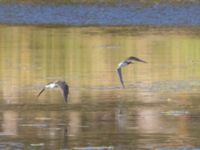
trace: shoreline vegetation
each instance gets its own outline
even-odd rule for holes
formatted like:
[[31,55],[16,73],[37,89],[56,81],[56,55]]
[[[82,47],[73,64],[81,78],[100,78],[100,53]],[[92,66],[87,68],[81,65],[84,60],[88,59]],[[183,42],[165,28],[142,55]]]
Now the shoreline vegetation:
[[121,25],[115,26],[100,26],[96,25],[86,26],[82,26],[64,25],[60,24],[56,25],[46,24],[31,25],[15,24],[0,24],[0,28],[6,28],[13,29],[18,28],[18,29],[22,28],[23,29],[25,27],[31,29],[43,29],[41,28],[48,29],[53,29],[60,28],[58,29],[66,28],[74,30],[79,30],[81,27],[82,32],[87,34],[100,33],[110,34],[115,35],[116,32],[116,35],[147,35],[151,34],[156,35],[163,34],[174,35],[179,34],[177,35],[182,35],[199,36],[200,34],[200,27],[198,26],[160,26],[140,25],[120,26]]

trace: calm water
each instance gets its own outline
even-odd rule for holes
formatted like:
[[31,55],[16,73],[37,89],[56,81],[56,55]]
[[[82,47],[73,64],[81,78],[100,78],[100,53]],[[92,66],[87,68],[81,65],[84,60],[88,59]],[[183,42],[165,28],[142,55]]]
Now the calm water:
[[[0,149],[49,149],[56,150],[72,149],[91,150],[96,149],[100,150],[109,149],[123,150],[128,149],[172,150],[179,149],[181,150],[190,149],[200,150],[200,146],[199,142],[200,136],[200,61],[200,35],[198,29],[155,28],[123,27],[84,27],[80,28],[66,27],[48,27],[0,26],[0,34],[0,115]],[[47,83],[58,79],[63,79],[69,84],[70,88],[69,103],[65,104],[62,96],[59,90],[46,90],[38,100],[36,96],[43,86]],[[123,69],[124,77],[126,88],[122,90],[115,70],[119,62],[131,55],[136,56],[149,62],[147,64],[139,63],[129,66]]]
[[99,0],[99,3],[95,2],[91,4],[85,0],[85,3],[69,4],[61,5],[57,4],[60,1],[56,1],[56,5],[51,3],[40,4],[24,3],[13,2],[15,3],[0,3],[0,24],[18,24],[22,25],[27,24],[31,25],[35,24],[39,25],[43,24],[52,25],[74,25],[78,26],[89,25],[108,26],[117,25],[119,26],[124,25],[141,25],[170,26],[200,26],[200,7],[199,3],[195,3],[194,0],[188,3],[181,3],[177,4],[171,3],[154,2],[153,4],[148,4],[148,1],[146,1],[147,4],[143,4],[141,0],[141,2],[113,1],[112,0],[113,4],[101,4],[104,0]]

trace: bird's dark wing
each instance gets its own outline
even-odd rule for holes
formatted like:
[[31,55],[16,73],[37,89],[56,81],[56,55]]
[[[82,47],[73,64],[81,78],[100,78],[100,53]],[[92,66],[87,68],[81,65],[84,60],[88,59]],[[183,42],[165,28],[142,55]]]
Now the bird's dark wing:
[[39,93],[37,96],[38,97],[42,94],[45,89],[45,86]]
[[129,56],[131,57],[127,58],[127,61],[136,61],[140,62],[147,63],[147,62],[139,58],[133,56]]
[[64,99],[67,104],[68,93],[69,95],[69,89],[68,85],[64,82],[63,82],[60,84],[59,85],[62,91],[64,98]]
[[122,74],[121,67],[119,67],[118,69],[117,67],[117,72],[121,83],[124,89],[125,86],[124,85]]

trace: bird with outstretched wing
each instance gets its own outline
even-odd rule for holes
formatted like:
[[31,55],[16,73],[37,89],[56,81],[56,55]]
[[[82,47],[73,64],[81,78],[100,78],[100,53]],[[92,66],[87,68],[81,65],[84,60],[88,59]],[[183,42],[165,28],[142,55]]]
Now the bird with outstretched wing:
[[122,67],[126,67],[127,65],[132,64],[136,62],[140,62],[147,63],[147,62],[143,60],[133,56],[131,56],[129,57],[118,64],[117,71],[120,81],[124,89],[125,87],[122,74]]
[[59,80],[57,81],[51,82],[46,85],[45,86],[39,93],[37,96],[38,97],[43,93],[45,89],[47,89],[58,88],[58,86],[61,90],[63,94],[65,102],[67,102],[67,100],[69,92],[69,87],[66,83],[65,81]]

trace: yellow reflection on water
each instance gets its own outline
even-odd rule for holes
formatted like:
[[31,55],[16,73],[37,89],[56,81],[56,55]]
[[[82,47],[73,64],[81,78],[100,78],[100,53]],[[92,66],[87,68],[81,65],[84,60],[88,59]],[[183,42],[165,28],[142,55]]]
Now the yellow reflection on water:
[[124,79],[126,84],[137,82],[151,82],[163,80],[186,80],[200,76],[198,56],[200,45],[199,39],[192,34],[175,32],[170,33],[166,31],[157,32],[151,29],[144,32],[139,32],[129,28],[96,28],[92,27],[78,28],[68,28],[62,27],[58,28],[50,27],[29,27],[1,26],[0,30],[1,34],[0,41],[0,57],[1,62],[0,67],[0,72],[2,84],[2,93],[5,101],[9,103],[11,101],[16,103],[19,95],[23,91],[25,87],[30,86],[36,87],[41,86],[52,80],[63,79],[67,81],[71,87],[82,88],[80,87],[116,86],[120,86],[115,70],[118,63],[129,56],[136,56],[146,60],[148,64],[137,63],[124,69]]
[[[91,87],[97,87],[101,86],[108,87],[121,87],[116,72],[116,67],[119,62],[132,55],[146,60],[148,64],[138,63],[123,69],[125,84],[127,85],[137,82],[145,82],[149,83],[162,80],[185,80],[194,79],[200,76],[199,65],[199,60],[198,58],[200,45],[199,39],[192,33],[188,37],[188,32],[175,32],[170,33],[166,30],[155,30],[151,29],[144,32],[139,32],[133,28],[125,28],[115,27],[101,28],[89,27],[81,28],[31,27],[1,26],[0,31],[0,57],[1,62],[0,67],[0,73],[2,84],[2,93],[4,101],[8,103],[18,103],[19,92],[27,92],[26,88],[31,86],[35,87],[34,92],[38,91],[38,88],[51,81],[59,79],[63,79],[67,81],[72,88]],[[76,92],[77,95],[82,92]],[[28,93],[33,95],[36,93]]]

